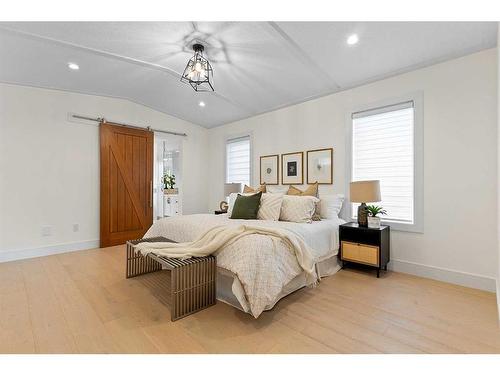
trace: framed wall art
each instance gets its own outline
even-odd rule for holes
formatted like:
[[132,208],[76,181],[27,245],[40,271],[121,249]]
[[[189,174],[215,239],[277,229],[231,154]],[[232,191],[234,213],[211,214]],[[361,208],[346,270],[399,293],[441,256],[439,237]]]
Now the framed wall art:
[[279,185],[279,155],[267,155],[260,157],[260,184],[273,185]]
[[294,153],[281,154],[282,182],[283,185],[291,184],[302,185],[304,180],[303,177],[303,152],[294,152]]
[[320,184],[333,184],[333,148],[326,148],[324,149],[320,149],[307,151],[307,184],[312,184],[316,182]]

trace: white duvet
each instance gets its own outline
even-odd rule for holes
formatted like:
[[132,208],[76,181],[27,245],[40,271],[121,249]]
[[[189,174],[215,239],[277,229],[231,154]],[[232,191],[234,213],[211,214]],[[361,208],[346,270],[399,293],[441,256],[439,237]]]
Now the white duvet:
[[[252,234],[241,238],[223,247],[217,254],[217,265],[233,273],[239,280],[244,289],[246,302],[252,315],[257,318],[266,307],[274,301],[281,292],[286,284],[303,272],[298,262],[295,254],[284,241],[276,237],[259,234]],[[157,221],[148,231],[144,237],[162,236],[178,242],[190,242],[196,240],[208,230],[220,225],[237,226],[244,224],[257,227],[286,229],[302,239],[308,246],[315,263],[336,255],[338,251],[338,225],[342,223],[341,219],[335,220],[326,220],[310,223],[298,223],[257,220],[241,220],[229,219],[227,215],[196,214],[167,218]]]

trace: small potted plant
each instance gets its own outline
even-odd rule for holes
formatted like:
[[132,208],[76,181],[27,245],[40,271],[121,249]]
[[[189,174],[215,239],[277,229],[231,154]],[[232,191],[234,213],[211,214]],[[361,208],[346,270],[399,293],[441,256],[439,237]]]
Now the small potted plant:
[[372,205],[368,205],[367,207],[368,215],[368,227],[371,228],[380,228],[380,224],[381,220],[377,215],[386,215],[387,213],[385,209],[382,208],[384,207]]
[[162,181],[164,185],[164,193],[167,194],[178,194],[178,189],[174,187],[176,182],[175,179],[175,175],[166,173],[163,176]]

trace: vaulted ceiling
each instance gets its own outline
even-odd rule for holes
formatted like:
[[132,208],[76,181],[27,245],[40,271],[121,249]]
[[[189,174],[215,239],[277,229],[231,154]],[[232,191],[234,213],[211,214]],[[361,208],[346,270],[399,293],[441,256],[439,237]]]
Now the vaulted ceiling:
[[[10,83],[67,90],[77,92],[125,98],[202,126],[212,127],[367,83],[379,79],[496,46],[496,23],[480,22],[183,22],[2,22],[0,26],[0,81]],[[213,65],[215,93],[197,93],[189,86],[180,82],[180,75],[192,54],[191,45],[198,41],[206,46],[205,54]],[[346,43],[347,36],[356,33],[360,42],[352,46]],[[75,62],[81,67],[78,71],[68,70],[67,62]],[[200,101],[206,102],[205,108],[198,105]]]

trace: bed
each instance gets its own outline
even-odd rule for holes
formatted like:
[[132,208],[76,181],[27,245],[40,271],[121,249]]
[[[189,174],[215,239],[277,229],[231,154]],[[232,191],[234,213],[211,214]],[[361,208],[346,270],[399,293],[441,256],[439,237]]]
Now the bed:
[[[272,308],[283,297],[305,286],[315,284],[315,280],[301,268],[296,256],[286,243],[278,238],[261,234],[252,234],[230,242],[216,253],[218,270],[217,283],[217,299],[254,316],[256,318],[264,311]],[[195,214],[161,219],[152,225],[144,237],[153,237],[162,236],[177,242],[188,242],[193,241],[209,230],[218,226],[235,227],[246,225],[257,227],[285,230],[302,239],[311,251],[317,278],[333,275],[341,268],[337,258],[339,245],[338,234],[338,226],[345,222],[341,219],[324,219],[310,223],[299,223],[279,221],[255,220],[240,220],[230,219],[227,215]]]

